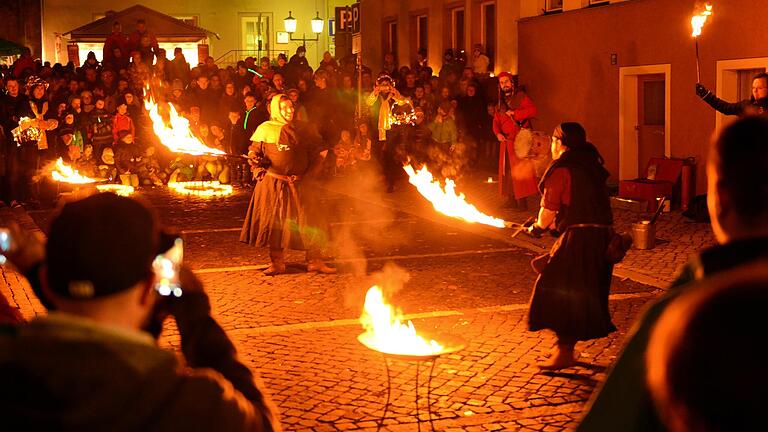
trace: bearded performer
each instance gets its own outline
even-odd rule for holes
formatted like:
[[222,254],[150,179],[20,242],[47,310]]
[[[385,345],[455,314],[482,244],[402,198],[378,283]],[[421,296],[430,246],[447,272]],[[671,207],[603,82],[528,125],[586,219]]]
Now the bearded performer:
[[523,210],[527,209],[527,202],[526,198],[537,193],[537,185],[534,165],[529,161],[518,157],[515,152],[515,139],[522,127],[529,127],[530,121],[536,114],[537,110],[531,99],[523,92],[517,90],[511,74],[503,71],[498,77],[499,81],[500,95],[499,106],[493,120],[493,131],[500,143],[499,162],[499,186],[500,194],[507,199],[505,207],[517,208]]
[[308,271],[329,274],[335,273],[336,269],[327,266],[320,258],[319,241],[322,236],[320,230],[309,227],[302,194],[302,180],[324,161],[327,150],[319,151],[301,140],[293,124],[294,110],[292,102],[287,96],[280,94],[273,97],[270,103],[271,120],[260,124],[251,138],[252,143],[249,149],[249,160],[257,180],[241,232],[240,241],[255,246],[268,246],[271,263],[263,274],[276,275],[285,272],[284,249],[307,250]]

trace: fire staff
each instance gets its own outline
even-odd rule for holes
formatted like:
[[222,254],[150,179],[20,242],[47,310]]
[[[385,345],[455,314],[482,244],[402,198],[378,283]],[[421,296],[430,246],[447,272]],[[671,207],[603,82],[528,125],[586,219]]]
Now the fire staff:
[[610,174],[603,166],[603,160],[597,149],[586,141],[586,132],[579,123],[563,123],[553,131],[551,148],[553,160],[539,186],[542,196],[541,207],[537,219],[526,233],[539,238],[546,230],[554,227],[562,234],[548,255],[533,261],[540,273],[535,285],[529,312],[529,330],[551,329],[557,335],[557,344],[547,362],[538,367],[551,370],[566,368],[575,364],[574,348],[577,341],[602,338],[615,330],[608,307],[608,301],[613,265],[606,254],[613,235],[612,225],[613,221],[606,182]]
[[302,179],[324,160],[327,151],[316,152],[306,141],[302,142],[293,125],[294,109],[291,101],[286,95],[275,95],[270,102],[271,120],[260,124],[251,138],[252,143],[249,149],[249,155],[257,180],[241,232],[240,241],[255,246],[268,246],[271,263],[264,273],[268,275],[276,275],[285,272],[284,249],[307,250],[308,272],[335,273],[335,269],[327,266],[320,258],[318,239],[320,232],[308,226],[302,191]]

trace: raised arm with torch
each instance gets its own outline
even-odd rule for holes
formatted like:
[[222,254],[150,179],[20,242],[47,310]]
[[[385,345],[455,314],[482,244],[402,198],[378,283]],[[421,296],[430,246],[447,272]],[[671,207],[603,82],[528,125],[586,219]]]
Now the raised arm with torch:
[[705,6],[703,11],[697,13],[691,18],[692,34],[695,44],[696,61],[697,83],[701,82],[698,37],[702,34],[702,29],[709,16],[711,16],[713,7],[708,2]]

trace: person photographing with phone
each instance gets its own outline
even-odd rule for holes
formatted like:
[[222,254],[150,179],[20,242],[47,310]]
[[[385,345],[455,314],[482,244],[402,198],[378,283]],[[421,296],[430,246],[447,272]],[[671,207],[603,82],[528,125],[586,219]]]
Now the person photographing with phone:
[[[18,308],[12,306],[1,292],[0,294],[0,325],[5,324],[19,324],[25,321],[24,319],[18,309]],[[13,246],[10,231],[8,228],[0,227],[0,266],[4,265],[7,261],[6,254],[13,250]]]
[[395,87],[393,79],[388,75],[382,75],[377,78],[375,87],[366,100],[366,104],[370,107],[372,116],[377,122],[378,139],[376,148],[374,152],[380,160],[385,177],[388,193],[393,192],[397,177],[401,170],[396,157],[397,147],[392,131],[393,123],[393,117],[391,113],[393,106],[404,99]]
[[[233,344],[210,313],[210,302],[199,280],[178,262],[181,256],[165,246],[180,247],[180,243],[161,234],[155,213],[137,200],[104,193],[66,204],[52,221],[43,255],[40,243],[16,229],[13,233],[17,248],[5,256],[26,275],[50,313],[22,325],[0,327],[0,385],[5,390],[0,398],[0,414],[9,430],[25,429],[40,430],[204,430],[281,431],[274,406],[248,367],[238,360]],[[159,348],[156,342],[166,316],[173,315],[179,328],[184,362],[173,352]],[[158,277],[153,270],[153,262],[165,262],[170,273]],[[104,243],[111,244],[111,252],[104,253]],[[161,290],[165,278],[170,291]]]

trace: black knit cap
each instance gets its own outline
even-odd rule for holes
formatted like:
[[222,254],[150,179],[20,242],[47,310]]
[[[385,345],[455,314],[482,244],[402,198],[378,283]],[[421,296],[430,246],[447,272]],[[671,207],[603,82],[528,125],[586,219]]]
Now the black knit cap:
[[158,244],[160,240],[157,219],[153,211],[138,201],[110,193],[101,193],[66,204],[52,222],[46,248],[47,256],[47,274],[51,290],[60,296],[76,299],[86,299],[111,295],[129,288],[148,276],[151,271],[151,263],[159,250]]
[[[557,129],[559,129],[562,142],[562,144],[570,149],[576,149],[588,146],[587,145],[585,128],[576,122],[564,122],[559,125]],[[555,134],[557,135],[557,130]]]

